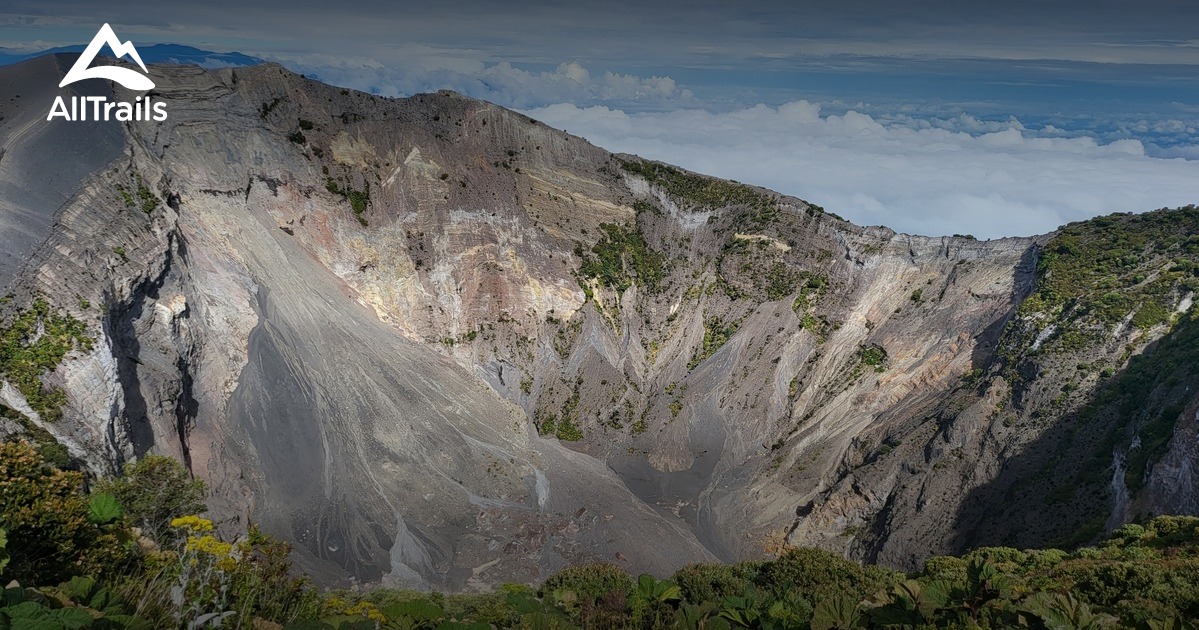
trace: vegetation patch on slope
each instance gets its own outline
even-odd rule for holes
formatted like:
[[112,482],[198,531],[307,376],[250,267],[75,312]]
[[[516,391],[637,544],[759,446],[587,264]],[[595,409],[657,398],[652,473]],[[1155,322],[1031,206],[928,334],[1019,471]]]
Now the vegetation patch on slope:
[[704,334],[702,344],[700,348],[689,362],[688,369],[693,369],[717,351],[736,333],[740,326],[740,322],[726,322],[716,315],[704,319]]
[[673,198],[700,208],[713,209],[736,205],[766,208],[774,207],[776,203],[773,197],[749,186],[716,178],[693,174],[663,163],[635,160],[620,160],[622,169],[645,179],[650,183],[661,188]]
[[33,411],[37,412],[43,421],[53,421],[61,417],[61,407],[67,400],[61,389],[44,387],[41,380],[42,375],[57,368],[69,352],[77,349],[84,352],[91,351],[93,340],[87,334],[86,324],[70,315],[52,309],[46,299],[38,297],[29,308],[16,313],[8,324],[0,328],[0,376],[20,391]]
[[1199,207],[1189,206],[1175,210],[1162,210],[1140,214],[1111,215],[1067,225],[1047,244],[1039,262],[1037,283],[1033,293],[1019,306],[1019,316],[1040,322],[1041,326],[1054,325],[1058,330],[1041,344],[1043,348],[1070,351],[1104,340],[1115,325],[1127,318],[1137,327],[1144,329],[1167,323],[1178,298],[1199,288]]
[[600,225],[603,235],[589,252],[583,250],[581,245],[577,246],[575,253],[582,261],[579,271],[580,277],[597,279],[602,286],[612,288],[620,294],[635,282],[651,293],[656,292],[665,275],[666,256],[649,246],[641,232],[635,227],[626,227],[615,224],[605,223]]
[[346,199],[350,202],[352,212],[361,225],[365,227],[368,225],[368,221],[363,216],[370,201],[370,192],[369,181],[365,186],[364,190],[357,190],[347,183],[344,187],[339,186],[335,180],[331,177],[326,180],[326,189],[331,193],[339,195]]

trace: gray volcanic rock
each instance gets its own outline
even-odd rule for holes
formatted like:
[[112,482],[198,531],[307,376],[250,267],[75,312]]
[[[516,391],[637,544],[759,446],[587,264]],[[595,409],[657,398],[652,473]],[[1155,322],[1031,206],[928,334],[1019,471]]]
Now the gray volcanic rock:
[[[988,240],[919,237],[855,226],[799,199],[616,155],[505,109],[445,92],[390,100],[319,84],[270,65],[216,71],[155,65],[156,98],[169,105],[165,123],[38,124],[31,109],[0,119],[1,183],[3,237],[19,245],[8,264],[15,310],[40,294],[89,323],[98,343],[45,377],[69,396],[63,420],[45,426],[94,472],[103,474],[150,450],[176,455],[213,487],[212,511],[231,532],[253,521],[295,543],[302,566],[329,585],[350,579],[459,590],[542,579],[566,564],[607,559],[635,572],[667,573],[688,562],[762,557],[788,544],[816,545],[905,568],[968,544],[1048,541],[1058,533],[1033,522],[1020,533],[986,524],[985,514],[1026,471],[1007,466],[1049,429],[1022,423],[1079,358],[1037,359],[1043,367],[1007,421],[994,410],[1017,396],[997,362],[1019,305],[1036,283],[1038,255],[1047,238]],[[1190,451],[1179,445],[1162,460],[1169,476],[1126,500],[1194,506],[1192,493],[1169,482],[1189,474]],[[47,57],[0,70],[0,85],[55,85],[62,63]],[[1157,329],[1112,343],[1138,350],[1169,331]],[[39,179],[24,165],[60,162],[69,170]],[[74,162],[60,157],[69,145],[95,147]],[[1036,509],[1029,502],[1004,507],[1011,513]],[[54,90],[36,92],[48,108]]]

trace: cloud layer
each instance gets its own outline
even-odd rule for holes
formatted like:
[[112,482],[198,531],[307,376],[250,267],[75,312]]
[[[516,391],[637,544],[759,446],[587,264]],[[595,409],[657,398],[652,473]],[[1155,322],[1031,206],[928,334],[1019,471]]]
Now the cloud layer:
[[608,0],[559,6],[539,0],[464,0],[424,4],[368,0],[350,5],[288,0],[222,0],[184,4],[81,0],[9,0],[0,11],[0,45],[29,49],[48,42],[83,44],[103,21],[140,46],[157,41],[254,54],[330,83],[393,97],[446,88],[525,111],[611,149],[628,151],[795,194],[857,221],[924,233],[972,233],[980,237],[1045,232],[1067,221],[1106,213],[1199,202],[1199,41],[1195,37],[1199,3],[1182,0],[1101,0],[976,2],[849,0],[834,3]]
[[674,163],[697,171],[764,186],[811,201],[862,225],[882,224],[904,232],[934,235],[961,233],[984,238],[1045,233],[1065,223],[1102,214],[1199,203],[1199,162],[1149,157],[1140,141],[1122,140],[1102,144],[1089,137],[1032,137],[1016,119],[1001,125],[963,118],[956,123],[882,124],[871,116],[851,110],[841,115],[822,115],[819,104],[799,100],[776,107],[761,105],[724,113],[696,109],[659,113],[630,113],[601,106],[581,108],[569,103],[525,111],[530,115],[610,149]]

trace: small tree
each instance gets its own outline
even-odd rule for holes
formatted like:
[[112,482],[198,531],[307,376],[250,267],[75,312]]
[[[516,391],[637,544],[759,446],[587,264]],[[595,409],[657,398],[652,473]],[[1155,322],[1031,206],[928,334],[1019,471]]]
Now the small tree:
[[169,457],[158,455],[148,455],[135,462],[124,465],[122,477],[102,481],[97,487],[97,491],[115,496],[134,525],[141,528],[143,534],[165,545],[174,543],[179,536],[178,531],[170,526],[171,520],[183,516],[201,513],[207,510],[204,500],[207,494],[206,486],[202,480],[192,478],[182,464]]

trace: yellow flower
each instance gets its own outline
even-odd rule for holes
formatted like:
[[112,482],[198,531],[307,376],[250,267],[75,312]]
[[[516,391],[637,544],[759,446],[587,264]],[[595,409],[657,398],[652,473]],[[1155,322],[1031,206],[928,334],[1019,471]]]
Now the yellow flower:
[[188,515],[173,519],[170,524],[172,527],[184,529],[193,532],[213,532],[214,526],[212,521],[195,515]]
[[333,614],[364,617],[379,622],[386,622],[387,618],[379,609],[376,605],[368,601],[360,601],[352,604],[348,601],[340,597],[332,596],[325,600],[325,606],[327,611]]
[[383,622],[387,621],[386,617],[373,603],[366,601],[362,601],[346,609],[346,614],[356,616],[362,616],[375,621]]
[[186,550],[210,554],[219,558],[228,557],[232,551],[233,547],[231,543],[224,542],[209,534],[199,537],[189,536],[186,545]]

